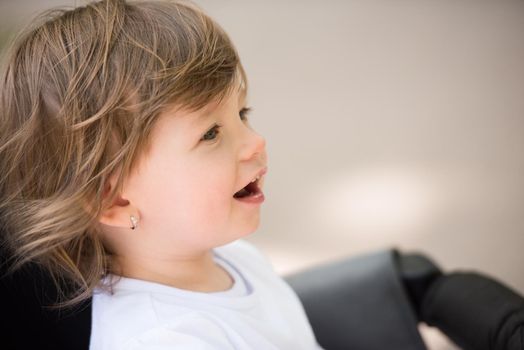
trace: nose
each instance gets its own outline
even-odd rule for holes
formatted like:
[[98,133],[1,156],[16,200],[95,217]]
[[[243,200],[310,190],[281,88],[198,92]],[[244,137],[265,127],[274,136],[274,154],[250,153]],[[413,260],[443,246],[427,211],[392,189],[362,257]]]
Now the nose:
[[241,146],[241,154],[240,156],[241,160],[248,160],[258,156],[258,157],[263,159],[264,162],[266,155],[265,153],[266,141],[264,137],[256,132],[250,128],[245,128],[248,130],[244,139],[244,143]]

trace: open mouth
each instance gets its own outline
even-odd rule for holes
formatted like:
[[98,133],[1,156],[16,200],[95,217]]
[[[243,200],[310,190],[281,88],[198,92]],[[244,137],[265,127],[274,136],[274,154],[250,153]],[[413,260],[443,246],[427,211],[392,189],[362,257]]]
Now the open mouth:
[[254,182],[251,182],[248,184],[243,188],[234,194],[233,198],[243,198],[257,195],[261,192],[259,187],[258,186],[259,179]]

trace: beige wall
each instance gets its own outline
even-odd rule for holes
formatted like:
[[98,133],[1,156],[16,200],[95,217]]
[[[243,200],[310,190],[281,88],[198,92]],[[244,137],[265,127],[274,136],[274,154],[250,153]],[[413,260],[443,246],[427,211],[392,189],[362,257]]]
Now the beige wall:
[[[250,78],[250,102],[253,107],[252,124],[268,141],[269,164],[260,230],[247,238],[269,255],[277,271],[287,273],[319,262],[395,246],[405,251],[418,250],[427,253],[447,270],[472,269],[488,273],[524,294],[524,290],[524,96],[524,1],[436,0],[284,1],[202,0],[197,2],[222,24],[236,43]],[[13,9],[20,1],[3,1],[0,6],[1,24],[12,18],[25,18],[27,11]],[[48,4],[75,2],[49,0]],[[46,8],[44,1],[33,1]]]

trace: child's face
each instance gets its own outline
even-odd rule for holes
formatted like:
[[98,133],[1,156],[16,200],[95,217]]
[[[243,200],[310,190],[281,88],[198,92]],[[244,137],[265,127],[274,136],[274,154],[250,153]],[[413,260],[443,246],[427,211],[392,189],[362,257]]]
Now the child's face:
[[[124,185],[124,196],[137,210],[140,216],[139,228],[131,233],[140,237],[141,249],[147,244],[150,252],[172,252],[174,248],[189,251],[199,251],[222,245],[253,232],[258,227],[260,218],[260,204],[248,204],[233,198],[234,193],[251,181],[267,164],[267,157],[264,138],[253,130],[246,121],[241,119],[239,112],[245,106],[244,93],[235,86],[232,93],[219,104],[211,104],[202,110],[188,114],[183,112],[164,113],[158,120],[152,131],[150,152],[141,162],[136,172],[130,176]],[[216,124],[221,125],[218,131],[212,127]],[[264,180],[258,182],[261,189]],[[201,116],[208,112],[207,118]]]

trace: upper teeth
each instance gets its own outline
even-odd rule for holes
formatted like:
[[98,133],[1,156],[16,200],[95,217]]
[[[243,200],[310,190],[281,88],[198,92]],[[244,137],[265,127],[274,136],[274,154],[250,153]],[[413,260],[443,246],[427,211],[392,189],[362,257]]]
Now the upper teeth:
[[260,180],[260,178],[259,174],[256,178],[251,181],[251,183],[252,183],[258,180],[259,178]]

